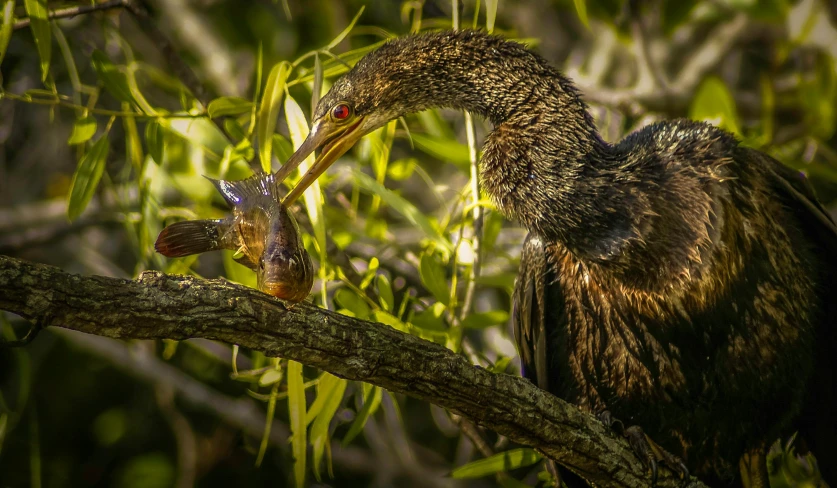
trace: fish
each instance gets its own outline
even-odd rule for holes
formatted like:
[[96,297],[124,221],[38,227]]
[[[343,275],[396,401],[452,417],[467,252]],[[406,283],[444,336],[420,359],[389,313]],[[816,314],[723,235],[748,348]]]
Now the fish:
[[286,206],[281,203],[279,184],[273,174],[257,174],[244,180],[231,181],[208,178],[232,209],[232,215],[224,219],[204,220],[188,220],[172,223],[162,230],[155,243],[155,250],[166,257],[179,257],[225,249],[236,251],[235,260],[256,272],[259,290],[273,296],[296,303],[306,299],[313,286],[314,274],[310,256],[304,247],[298,225]]

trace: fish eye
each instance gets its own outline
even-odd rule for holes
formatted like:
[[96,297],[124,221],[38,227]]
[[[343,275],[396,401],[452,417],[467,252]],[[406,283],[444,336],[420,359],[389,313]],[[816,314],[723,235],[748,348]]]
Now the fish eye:
[[351,108],[348,104],[344,103],[339,103],[332,108],[331,113],[332,118],[338,121],[346,120],[351,116],[352,112]]

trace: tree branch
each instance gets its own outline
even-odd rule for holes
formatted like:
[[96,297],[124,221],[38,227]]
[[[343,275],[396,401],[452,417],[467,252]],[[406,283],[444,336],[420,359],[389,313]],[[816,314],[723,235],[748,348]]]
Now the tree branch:
[[[304,303],[293,306],[257,291],[222,280],[205,280],[146,272],[135,281],[95,276],[89,277],[68,274],[57,268],[0,256],[0,308],[47,326],[55,326],[113,338],[166,339],[181,340],[192,337],[214,339],[262,351],[267,355],[292,359],[347,379],[363,381],[431,402],[541,452],[602,487],[635,487],[648,485],[649,477],[624,440],[613,436],[598,420],[516,376],[490,373],[444,347],[398,331],[390,327],[333,313]],[[659,482],[660,487],[681,486],[678,480],[666,471]],[[705,486],[696,481],[692,486]]]

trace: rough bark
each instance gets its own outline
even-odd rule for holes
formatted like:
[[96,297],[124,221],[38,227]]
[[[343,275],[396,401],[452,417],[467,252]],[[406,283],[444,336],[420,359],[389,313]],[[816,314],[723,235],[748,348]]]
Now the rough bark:
[[[221,280],[204,280],[145,271],[136,281],[94,276],[71,275],[57,268],[0,256],[0,308],[45,326],[55,326],[113,338],[164,339],[208,338],[263,351],[266,355],[290,359],[325,370],[344,378],[366,382],[434,403],[524,445],[531,446],[603,487],[636,487],[649,485],[648,474],[631,452],[628,443],[608,432],[598,420],[516,376],[490,373],[444,347],[380,324],[336,314],[304,303],[293,306],[252,289]],[[663,469],[658,486],[667,487],[680,486],[680,482]],[[694,481],[691,486],[706,486]]]

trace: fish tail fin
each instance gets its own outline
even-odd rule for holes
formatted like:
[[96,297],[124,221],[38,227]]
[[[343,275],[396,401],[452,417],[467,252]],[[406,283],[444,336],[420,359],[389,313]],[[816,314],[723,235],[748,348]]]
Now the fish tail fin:
[[273,174],[257,174],[243,180],[233,181],[213,179],[205,176],[213,184],[229,205],[234,207],[249,197],[262,196],[270,197],[277,201],[280,200],[280,185],[276,180]]
[[180,257],[222,249],[230,248],[229,229],[232,222],[228,219],[221,220],[189,220],[176,222],[164,228],[155,242],[156,251],[168,257]]

